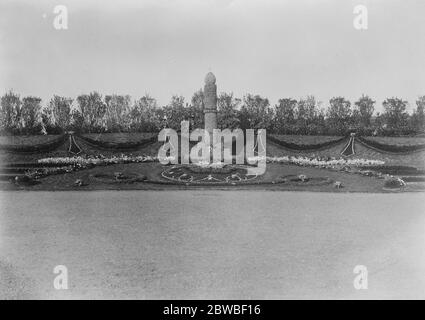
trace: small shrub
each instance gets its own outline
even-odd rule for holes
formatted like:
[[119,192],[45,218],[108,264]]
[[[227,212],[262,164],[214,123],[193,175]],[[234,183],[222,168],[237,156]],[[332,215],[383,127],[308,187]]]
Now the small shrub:
[[343,188],[342,182],[338,181],[337,180],[334,184],[334,187],[338,189]]
[[307,182],[309,179],[306,175],[302,174],[300,175],[298,175],[298,179],[303,182]]
[[406,186],[406,184],[402,179],[394,177],[389,177],[385,180],[384,185],[385,188],[394,189],[402,188]]
[[33,185],[38,183],[35,179],[30,176],[26,175],[21,175],[23,176],[16,176],[15,179],[15,184],[20,185]]
[[74,183],[74,185],[79,187],[87,185],[87,183],[86,183],[81,179],[76,179]]
[[124,179],[125,178],[122,172],[114,172],[114,176],[116,180]]

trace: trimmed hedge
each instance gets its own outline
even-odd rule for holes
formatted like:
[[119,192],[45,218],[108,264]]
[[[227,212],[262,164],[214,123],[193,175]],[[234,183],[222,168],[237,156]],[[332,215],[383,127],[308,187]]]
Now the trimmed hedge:
[[267,139],[270,141],[286,148],[294,150],[306,151],[313,150],[318,150],[327,147],[333,146],[340,143],[345,140],[350,138],[348,137],[343,137],[338,139],[325,142],[317,144],[304,144],[300,145],[293,143],[284,141],[274,137],[268,134]]
[[134,150],[144,146],[148,145],[157,141],[157,136],[153,136],[153,137],[136,142],[130,142],[118,143],[108,142],[97,140],[92,139],[81,135],[76,135],[77,137],[90,145],[101,149],[112,150]]
[[362,137],[357,137],[358,141],[364,145],[364,146],[375,149],[382,152],[398,153],[402,154],[403,153],[408,153],[425,150],[425,144],[415,145],[407,145],[403,146],[397,145],[392,145],[384,144]]
[[65,134],[52,141],[46,143],[34,145],[0,145],[0,151],[4,151],[14,153],[34,153],[49,152],[54,150],[63,144],[67,141],[68,135],[65,135]]

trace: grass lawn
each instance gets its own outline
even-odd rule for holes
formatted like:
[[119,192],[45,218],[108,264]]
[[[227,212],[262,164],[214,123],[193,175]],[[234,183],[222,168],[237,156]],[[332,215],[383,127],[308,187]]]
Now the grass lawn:
[[[223,299],[390,299],[425,299],[425,258],[425,217],[423,213],[423,194],[321,193],[201,190],[176,191],[62,192],[0,192],[1,211],[0,299]],[[369,273],[369,290],[357,290],[352,286],[355,275],[352,270],[357,264],[366,266]],[[64,265],[68,268],[69,290],[55,290],[53,284],[56,275],[52,269],[57,265]]]

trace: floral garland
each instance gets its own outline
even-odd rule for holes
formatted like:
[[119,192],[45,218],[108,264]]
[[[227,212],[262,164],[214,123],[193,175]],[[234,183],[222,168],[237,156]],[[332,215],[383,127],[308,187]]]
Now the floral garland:
[[122,155],[120,156],[114,156],[109,158],[103,157],[83,157],[79,156],[71,157],[52,157],[40,159],[38,161],[39,164],[45,164],[68,165],[78,165],[82,166],[89,165],[104,165],[111,164],[130,163],[149,162],[153,162],[157,160],[157,157],[145,156],[134,156]]
[[[295,156],[284,156],[280,157],[251,157],[247,159],[250,163],[255,161],[266,160],[267,163],[275,163],[290,164],[302,166],[308,166],[328,168],[334,167],[345,166],[361,167],[368,166],[379,166],[385,164],[385,161],[364,159],[322,158]],[[115,156],[108,158],[102,156],[98,157],[83,157],[79,156],[71,157],[54,157],[39,159],[38,164],[53,164],[65,166],[68,165],[78,165],[82,166],[91,165],[104,165],[113,164],[132,163],[153,162],[157,162],[159,158],[152,156],[135,156],[122,154],[121,156]],[[207,167],[217,166],[219,165],[215,163]],[[201,166],[206,164],[201,163],[196,165]],[[171,156],[169,160],[174,160]]]
[[358,159],[348,159],[340,158],[338,159],[334,158],[326,159],[310,157],[281,156],[283,157],[266,157],[267,163],[280,163],[293,164],[301,166],[309,166],[329,168],[333,167],[344,166],[351,166],[355,167],[368,166],[376,166],[385,164],[385,162],[380,160]]

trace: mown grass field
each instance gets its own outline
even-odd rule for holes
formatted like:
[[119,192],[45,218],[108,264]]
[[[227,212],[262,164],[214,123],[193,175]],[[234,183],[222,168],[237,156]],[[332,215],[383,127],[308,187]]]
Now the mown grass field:
[[[272,299],[425,299],[425,258],[423,194],[325,193],[280,192],[227,190],[158,191],[88,192],[1,192],[2,211],[0,209],[2,259],[0,263],[0,299]],[[70,290],[56,290],[53,285],[53,266],[63,263],[68,269]],[[369,272],[369,290],[356,290],[353,286],[353,267],[359,264],[366,265]]]

